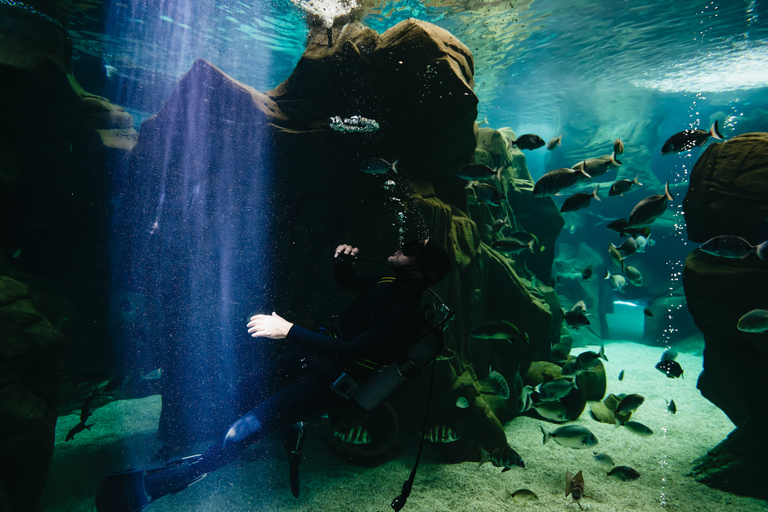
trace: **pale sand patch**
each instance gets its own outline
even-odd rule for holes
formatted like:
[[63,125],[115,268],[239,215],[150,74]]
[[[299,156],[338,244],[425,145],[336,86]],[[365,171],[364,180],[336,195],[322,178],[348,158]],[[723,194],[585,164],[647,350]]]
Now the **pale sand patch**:
[[[510,445],[522,455],[527,466],[502,473],[499,468],[474,462],[445,465],[432,447],[426,446],[412,494],[404,511],[507,511],[519,508],[529,511],[579,510],[570,498],[564,498],[565,471],[583,471],[587,497],[581,503],[585,510],[610,511],[751,512],[768,510],[766,502],[714,490],[683,475],[690,471],[691,462],[724,439],[733,427],[727,416],[700,395],[695,385],[703,363],[699,355],[680,353],[677,359],[685,370],[685,379],[669,379],[654,368],[664,349],[627,342],[606,342],[608,390],[614,393],[639,393],[647,399],[632,418],[653,429],[653,437],[636,436],[629,431],[592,420],[587,410],[576,423],[588,428],[599,438],[598,451],[608,453],[618,465],[629,465],[641,473],[641,478],[629,483],[608,477],[592,457],[592,451],[563,448],[552,441],[543,446],[540,425],[552,431],[557,425],[527,417],[517,418],[505,426]],[[302,496],[293,499],[288,486],[287,465],[281,443],[272,437],[257,444],[238,462],[216,472],[180,494],[165,497],[146,509],[150,511],[353,511],[390,511],[390,501],[399,494],[403,482],[409,475],[416,451],[414,436],[403,435],[400,456],[376,468],[361,468],[344,463],[329,453],[320,438],[318,423],[310,424],[302,471]],[[161,446],[155,437],[160,408],[159,397],[113,402],[95,412],[92,418],[93,432],[81,432],[73,442],[63,443],[66,433],[79,420],[74,414],[59,419],[54,460],[43,502],[45,511],[94,511],[94,492],[101,478],[108,473],[134,465],[149,465],[152,454]],[[523,506],[503,500],[504,490],[514,491],[525,487],[539,495],[539,500]],[[665,399],[673,398],[679,411],[675,416],[667,412]],[[623,368],[626,377],[621,382],[616,378]]]

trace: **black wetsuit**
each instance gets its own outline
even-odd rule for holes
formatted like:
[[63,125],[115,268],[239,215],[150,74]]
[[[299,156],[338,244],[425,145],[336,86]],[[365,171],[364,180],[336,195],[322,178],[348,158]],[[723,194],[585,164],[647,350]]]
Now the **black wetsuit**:
[[337,258],[334,267],[334,275],[339,285],[359,292],[355,299],[339,315],[330,335],[316,333],[295,325],[289,331],[287,339],[300,344],[298,348],[276,359],[258,366],[238,387],[236,402],[232,407],[240,413],[249,411],[231,425],[244,433],[215,443],[195,466],[195,473],[208,473],[236,459],[245,448],[266,433],[274,432],[324,411],[332,392],[329,387],[344,372],[360,378],[368,370],[359,363],[365,360],[383,364],[402,359],[408,347],[424,333],[426,322],[420,306],[422,289],[402,291],[395,279],[408,279],[405,275],[394,278],[384,278],[355,272],[348,258]]

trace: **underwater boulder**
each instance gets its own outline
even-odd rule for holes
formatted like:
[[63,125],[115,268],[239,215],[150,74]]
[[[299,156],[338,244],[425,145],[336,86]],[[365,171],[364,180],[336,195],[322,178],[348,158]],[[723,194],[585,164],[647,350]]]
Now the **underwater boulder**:
[[0,276],[0,397],[0,454],[7,463],[0,466],[0,507],[5,511],[4,501],[10,504],[10,510],[38,510],[54,448],[54,439],[65,347],[65,339],[36,308],[31,299],[32,291],[29,287],[6,276]]
[[717,235],[734,235],[744,238],[754,245],[768,238],[766,223],[768,216],[768,133],[759,132],[740,135],[724,142],[710,144],[701,155],[694,166],[689,179],[689,187],[683,203],[689,240],[702,243]]
[[[702,395],[719,407],[738,426],[726,439],[699,461],[692,474],[701,481],[723,490],[766,500],[764,462],[768,454],[764,433],[768,396],[765,380],[765,369],[768,362],[768,345],[765,334],[744,332],[736,328],[740,317],[751,310],[768,308],[765,291],[768,287],[768,265],[752,254],[742,259],[717,257],[694,249],[687,257],[683,274],[683,282],[688,308],[705,341],[704,368],[696,384]],[[730,234],[744,237],[752,243],[761,242],[760,232],[768,211],[768,192],[765,141],[768,134],[747,134],[722,144],[713,144],[704,153],[694,168],[685,208],[690,240],[703,241],[721,234]]]
[[473,60],[470,50],[446,30],[420,20],[408,19],[379,34],[357,22],[351,22],[335,32],[332,46],[328,47],[325,29],[317,30],[311,35],[308,47],[290,77],[274,89],[266,93],[289,118],[283,125],[292,130],[322,129],[334,115],[346,118],[356,115],[375,120],[380,128],[364,141],[357,142],[360,161],[370,156],[399,160],[402,167],[407,167],[411,177],[430,182],[437,188],[453,184],[455,171],[470,159],[475,146],[474,126],[478,100],[473,91]]

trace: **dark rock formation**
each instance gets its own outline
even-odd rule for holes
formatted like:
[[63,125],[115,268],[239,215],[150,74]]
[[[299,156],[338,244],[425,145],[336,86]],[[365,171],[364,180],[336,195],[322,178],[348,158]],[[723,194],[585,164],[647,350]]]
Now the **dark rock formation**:
[[[697,382],[702,394],[725,412],[737,427],[731,435],[700,461],[692,474],[702,481],[728,491],[764,499],[768,496],[764,484],[766,474],[764,462],[768,454],[768,446],[764,433],[768,407],[764,377],[768,371],[768,347],[765,334],[741,332],[736,327],[740,317],[752,309],[768,309],[768,264],[752,254],[744,259],[721,258],[694,251],[687,257],[683,279],[688,307],[705,339],[704,369]],[[704,152],[694,167],[690,180],[691,184],[685,200],[689,239],[701,242],[720,234],[740,235],[753,243],[762,241],[761,229],[768,213],[768,167],[766,163],[766,142],[768,134],[756,133],[737,137],[722,144],[713,144]],[[733,384],[738,382],[738,392],[734,392]]]
[[[137,133],[133,130],[131,116],[105,99],[82,91],[70,70],[71,43],[63,26],[52,18],[20,2],[15,6],[0,3],[0,96],[3,102],[3,120],[0,124],[0,310],[0,405],[0,459],[6,462],[0,470],[0,509],[33,511],[37,509],[54,445],[53,435],[63,374],[69,377],[109,371],[111,365],[107,327],[108,278],[106,244],[111,173],[118,160],[135,144]],[[62,335],[43,318],[43,314],[68,338],[65,355]]]
[[0,453],[5,464],[0,465],[0,510],[37,510],[53,452],[55,428],[65,348],[63,335],[49,323],[32,302],[32,290],[23,284],[5,276],[0,276],[0,391]]
[[688,236],[691,241],[702,243],[715,236],[728,234],[742,237],[755,244],[768,237],[765,225],[768,211],[768,133],[751,133],[738,136],[722,144],[710,144],[696,163],[690,177],[688,193],[685,198],[684,207]]
[[[338,312],[351,296],[333,286],[330,254],[338,243],[355,243],[365,257],[383,260],[397,242],[396,214],[405,214],[407,235],[425,234],[445,245],[455,262],[450,275],[435,290],[458,313],[446,334],[446,343],[457,354],[453,360],[438,362],[433,415],[453,421],[459,391],[474,401],[454,427],[464,440],[445,449],[450,460],[476,459],[479,444],[489,451],[507,444],[501,424],[515,414],[504,401],[479,392],[490,365],[512,382],[519,365],[522,371],[559,336],[559,321],[552,322],[552,310],[560,312],[556,296],[545,283],[530,289],[531,270],[549,277],[546,251],[541,262],[505,257],[488,247],[466,210],[465,183],[454,175],[461,165],[472,161],[477,144],[474,125],[477,100],[472,91],[472,58],[469,50],[444,30],[420,21],[408,20],[379,35],[355,22],[341,28],[329,49],[324,32],[315,33],[295,71],[285,83],[264,94],[235,81],[204,61],[197,61],[159,113],[142,125],[141,135],[120,182],[124,191],[120,244],[126,271],[119,293],[139,304],[147,301],[157,316],[145,324],[137,351],[160,364],[171,383],[164,391],[161,436],[167,439],[195,439],[217,430],[208,419],[218,416],[212,404],[221,375],[200,382],[208,367],[220,368],[219,331],[198,326],[221,325],[225,332],[242,332],[241,318],[267,307],[301,325],[312,326]],[[534,183],[507,154],[506,183],[516,199],[511,212],[523,228],[537,229],[550,252],[563,222],[550,199],[527,198]],[[523,347],[469,338],[469,330],[486,320],[508,320],[530,335],[530,343]],[[196,269],[220,269],[223,263],[217,247],[227,245],[238,250],[228,265],[235,269],[226,302],[214,291],[202,300],[189,291],[192,281],[218,289],[222,274],[194,274]],[[423,379],[393,400],[404,428],[419,429],[426,384]],[[384,190],[382,178],[358,172],[359,163],[371,156],[399,161],[398,190]],[[328,128],[330,116],[374,118],[382,128],[374,133],[339,133]],[[238,349],[243,360],[252,360],[253,344]],[[229,200],[238,210],[227,213],[223,206]],[[540,227],[542,214],[555,225]],[[235,240],[221,238],[227,229]],[[262,296],[263,304],[254,304],[254,296]]]

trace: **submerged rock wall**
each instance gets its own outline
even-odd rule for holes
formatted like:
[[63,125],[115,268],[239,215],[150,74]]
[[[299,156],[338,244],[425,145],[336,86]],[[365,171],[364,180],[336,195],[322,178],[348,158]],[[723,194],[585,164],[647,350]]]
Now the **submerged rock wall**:
[[[768,403],[765,376],[768,371],[768,334],[743,332],[737,329],[739,318],[753,309],[768,309],[768,263],[753,255],[740,259],[717,257],[694,250],[686,260],[683,279],[688,308],[705,339],[704,366],[697,385],[703,395],[724,411],[737,427],[726,440],[699,461],[692,474],[701,481],[730,492],[766,499],[764,462],[768,454],[768,448],[763,431],[768,415]],[[693,168],[685,201],[685,212],[689,239],[700,243],[719,235],[736,235],[744,238],[752,245],[766,240],[765,226],[768,208],[768,133],[752,133],[735,137],[721,144],[712,144],[703,153]]]
[[[152,208],[127,209],[123,223],[145,230],[141,244],[149,250],[136,257],[135,247],[125,243],[128,264],[151,268],[144,274],[151,282],[142,293],[157,289],[164,304],[172,304],[172,327],[157,319],[162,334],[155,341],[151,335],[140,352],[157,356],[166,374],[198,390],[197,374],[186,376],[178,353],[205,353],[204,347],[215,347],[211,334],[186,328],[201,313],[212,319],[220,313],[187,308],[178,301],[184,277],[197,259],[203,264],[207,254],[179,242],[185,191],[201,190],[195,203],[215,205],[214,182],[235,180],[254,196],[269,195],[236,215],[235,225],[247,224],[267,241],[257,258],[266,282],[253,281],[250,293],[264,296],[264,306],[299,324],[311,327],[337,313],[352,296],[334,285],[331,272],[333,249],[342,242],[361,247],[361,256],[381,261],[398,245],[397,214],[405,215],[406,235],[427,234],[447,248],[455,263],[450,275],[434,289],[457,313],[446,334],[446,345],[457,354],[451,361],[438,361],[434,412],[463,438],[445,449],[451,460],[476,459],[479,445],[489,451],[507,444],[501,424],[517,414],[509,405],[486,394],[489,364],[512,382],[519,366],[522,374],[534,358],[547,353],[559,334],[558,299],[545,282],[531,287],[533,275],[550,276],[551,254],[538,261],[505,257],[491,248],[468,213],[464,181],[456,177],[456,170],[477,157],[478,139],[475,124],[477,99],[472,91],[472,57],[469,50],[444,30],[417,20],[406,20],[380,35],[354,22],[339,29],[330,48],[322,31],[312,35],[307,50],[291,76],[273,91],[262,93],[234,80],[204,61],[197,61],[160,112],[142,126],[140,139],[127,164],[126,191],[163,179],[163,213],[158,218]],[[523,164],[506,154],[505,179],[513,214],[522,229],[539,230],[550,252],[562,223],[551,199],[530,198],[533,183]],[[167,388],[164,393],[161,435],[167,439],[205,435],[218,426],[200,424],[217,415],[206,399],[188,399]],[[469,331],[486,320],[509,320],[530,336],[526,346],[470,338]],[[415,431],[426,383],[419,381],[410,393],[402,393],[393,400],[399,412],[404,427]],[[394,190],[386,188],[383,177],[359,172],[360,163],[371,157],[397,160],[398,174],[385,177],[399,182]],[[330,116],[376,119],[381,129],[367,133],[334,131],[328,127]],[[152,274],[169,250],[191,255],[165,287]],[[242,318],[253,312],[253,299],[233,297],[231,317]],[[466,415],[456,416],[458,393],[473,399]],[[199,210],[215,233],[216,219],[204,205]],[[245,230],[238,246],[254,248]],[[248,360],[247,351],[262,350],[248,344],[241,355]],[[128,196],[121,204],[139,203]]]

